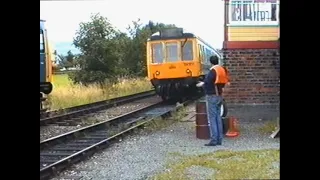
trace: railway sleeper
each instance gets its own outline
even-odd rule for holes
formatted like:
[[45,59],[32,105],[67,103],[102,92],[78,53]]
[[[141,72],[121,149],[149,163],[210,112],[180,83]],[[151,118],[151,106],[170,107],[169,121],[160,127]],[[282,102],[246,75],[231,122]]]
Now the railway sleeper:
[[90,136],[87,136],[80,139],[87,140],[99,140],[99,141],[103,140],[107,138],[106,136],[94,136],[88,135]]
[[101,136],[102,137],[103,136],[104,137],[108,135],[108,132],[94,132],[96,133],[91,133],[90,136],[93,137],[97,137]]
[[62,126],[66,126],[70,124],[67,122],[62,122],[64,121],[58,122],[59,121],[52,123],[47,123],[50,125],[55,125]]
[[78,151],[83,150],[83,147],[53,147],[55,148],[50,148],[51,151]]
[[51,164],[56,162],[59,160],[53,159],[44,159],[46,160],[42,160],[41,159],[40,164],[44,164],[42,165],[45,166],[45,164]]
[[74,117],[69,120],[64,120],[68,122],[71,121],[69,122],[77,121],[81,121],[83,119],[80,117]]
[[72,143],[74,142],[66,144],[66,146],[83,146],[81,147],[85,146],[83,147],[88,147],[94,144],[92,143],[87,142],[85,143]]
[[40,153],[40,156],[69,156],[73,154],[72,152],[43,152],[45,153]]
[[130,118],[130,120],[124,123],[126,126],[130,126],[138,122],[139,121],[140,121],[147,118],[145,117],[147,116],[141,116],[137,118]]
[[66,180],[79,180],[83,178],[83,176],[64,176],[62,177],[61,178],[61,179]]
[[97,143],[101,141],[93,140],[76,140],[75,143],[89,143],[96,144]]

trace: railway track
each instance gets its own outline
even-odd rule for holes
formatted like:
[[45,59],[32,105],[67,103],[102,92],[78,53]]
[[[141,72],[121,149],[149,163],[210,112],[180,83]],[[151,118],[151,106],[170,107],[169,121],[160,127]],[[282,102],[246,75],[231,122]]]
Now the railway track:
[[43,126],[51,124],[64,124],[68,123],[68,121],[71,123],[80,116],[83,116],[103,110],[119,105],[120,105],[145,98],[156,96],[156,94],[154,90],[150,90],[150,91],[143,92],[131,95],[115,98],[108,100],[101,101],[83,105],[75,106],[76,107],[66,108],[61,110],[57,110],[48,112],[40,112],[40,126]]
[[46,97],[42,97],[41,93],[40,96],[40,116],[42,112],[43,114],[46,110],[47,112],[47,108],[44,107],[44,102],[48,99]]
[[[89,126],[40,142],[40,179],[48,179],[69,166],[91,155],[101,149],[106,147],[124,135],[139,127],[143,127],[144,124],[159,117],[163,117],[166,115],[170,115],[170,112],[174,111],[178,108],[174,105],[161,102],[157,102],[150,105],[117,117]],[[194,100],[187,100],[182,104],[186,105]]]

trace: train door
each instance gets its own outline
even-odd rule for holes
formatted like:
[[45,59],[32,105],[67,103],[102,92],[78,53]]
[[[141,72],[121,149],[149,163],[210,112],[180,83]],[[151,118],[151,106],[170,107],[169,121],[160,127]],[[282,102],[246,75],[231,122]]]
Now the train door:
[[45,58],[46,60],[45,52],[46,54],[45,49],[45,43],[44,32],[41,28],[40,30],[40,82],[46,82],[46,63]]

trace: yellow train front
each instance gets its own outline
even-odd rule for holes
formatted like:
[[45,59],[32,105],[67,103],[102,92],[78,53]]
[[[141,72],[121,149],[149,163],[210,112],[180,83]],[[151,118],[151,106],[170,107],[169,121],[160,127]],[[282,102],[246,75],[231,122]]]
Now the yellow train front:
[[192,95],[200,90],[196,87],[196,83],[200,80],[202,80],[210,68],[209,57],[215,54],[221,59],[221,55],[217,51],[200,38],[191,33],[184,33],[182,28],[172,28],[168,29],[165,29],[152,35],[147,42],[147,57],[148,77],[155,89],[157,94],[161,96],[163,100],[186,97]]

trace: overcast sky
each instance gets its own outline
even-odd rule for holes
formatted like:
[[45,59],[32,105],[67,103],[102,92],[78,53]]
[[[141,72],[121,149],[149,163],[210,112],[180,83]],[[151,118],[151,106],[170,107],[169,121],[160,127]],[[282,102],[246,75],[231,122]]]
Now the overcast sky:
[[224,17],[223,2],[222,0],[161,0],[157,1],[151,0],[92,0],[88,1],[40,1],[40,19],[46,20],[49,35],[53,43],[66,42],[72,42],[75,32],[78,28],[80,22],[88,21],[91,13],[99,13],[108,18],[113,25],[117,28],[124,31],[131,22],[140,18],[142,22],[147,22],[151,20],[155,22],[162,22],[168,24],[174,24],[196,34],[216,48],[221,48],[223,41],[223,21]]

